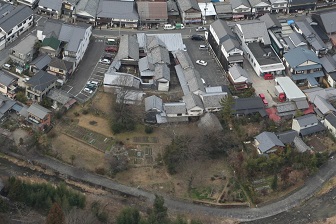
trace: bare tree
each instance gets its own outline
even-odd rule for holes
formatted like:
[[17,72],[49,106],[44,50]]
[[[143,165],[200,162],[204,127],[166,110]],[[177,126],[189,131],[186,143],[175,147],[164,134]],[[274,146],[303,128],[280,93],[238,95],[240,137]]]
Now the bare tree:
[[66,223],[69,224],[93,224],[100,223],[92,213],[81,209],[75,208],[74,208],[67,214],[66,215]]

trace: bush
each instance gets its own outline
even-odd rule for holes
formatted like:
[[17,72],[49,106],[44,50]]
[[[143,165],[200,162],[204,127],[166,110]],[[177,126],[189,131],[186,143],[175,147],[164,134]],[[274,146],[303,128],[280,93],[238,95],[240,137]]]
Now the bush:
[[78,112],[74,112],[74,114],[77,118],[80,114]]
[[4,199],[0,197],[0,212],[2,213],[6,213],[7,212],[9,208],[8,204]]
[[86,109],[83,109],[82,112],[83,115],[85,115],[89,113],[90,112]]
[[146,134],[150,134],[153,133],[153,127],[151,126],[146,126],[145,128],[145,132]]
[[118,134],[122,132],[124,128],[123,129],[123,124],[119,122],[114,122],[111,127],[112,128],[112,132],[115,134]]
[[95,170],[96,173],[100,175],[105,175],[106,171],[103,167],[97,167]]

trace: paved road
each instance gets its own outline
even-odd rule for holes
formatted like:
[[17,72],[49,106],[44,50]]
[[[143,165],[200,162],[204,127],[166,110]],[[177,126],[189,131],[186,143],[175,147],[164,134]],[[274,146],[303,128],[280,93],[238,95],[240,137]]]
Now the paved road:
[[[227,217],[237,219],[241,221],[250,221],[270,217],[283,212],[287,211],[292,208],[299,205],[304,201],[312,197],[315,192],[318,191],[324,182],[336,174],[336,158],[335,160],[331,160],[324,166],[320,170],[317,175],[307,180],[306,185],[291,195],[282,200],[266,206],[258,208],[244,208],[226,209],[210,207],[201,205],[197,205],[187,201],[183,201],[169,197],[165,197],[166,206],[171,210],[182,212],[212,215],[218,217]],[[55,170],[62,174],[90,183],[94,184],[113,190],[138,197],[142,197],[146,199],[150,202],[152,202],[154,198],[154,194],[143,190],[123,185],[116,182],[110,179],[90,173],[90,172],[62,163],[49,157],[37,156],[31,159]]]

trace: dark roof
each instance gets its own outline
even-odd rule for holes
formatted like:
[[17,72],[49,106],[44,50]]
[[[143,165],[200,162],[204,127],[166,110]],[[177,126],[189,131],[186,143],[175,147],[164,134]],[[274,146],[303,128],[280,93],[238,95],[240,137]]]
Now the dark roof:
[[135,8],[135,3],[132,1],[116,1],[101,0],[99,3],[97,13],[97,17],[102,18],[115,18],[119,19],[138,20],[138,17],[139,18]]
[[33,15],[33,13],[32,9],[26,6],[20,5],[13,10],[5,16],[1,18],[0,19],[0,26],[6,33],[25,20],[29,17]]
[[178,0],[176,1],[179,7],[183,12],[189,10],[189,9],[193,9],[199,11],[199,12],[201,11],[199,6],[196,0]]
[[325,117],[325,121],[326,120],[334,127],[336,127],[336,115],[334,113],[330,113]]
[[288,131],[282,132],[277,134],[277,136],[281,142],[283,142],[285,144],[289,144],[293,142],[295,137],[299,135],[298,134],[295,130],[290,130]]
[[290,7],[291,6],[303,5],[316,4],[317,2],[317,0],[289,0]]
[[284,145],[273,132],[265,132],[267,131],[260,133],[259,135],[255,137],[258,142],[259,142],[258,149],[263,153],[264,153],[276,146],[284,147]]
[[53,36],[49,37],[44,38],[44,40],[42,42],[42,46],[48,46],[55,50],[57,50],[59,47],[61,43],[61,41],[60,41],[56,38]]
[[57,58],[54,58],[50,61],[49,66],[49,67],[53,67],[58,68],[63,70],[68,71],[73,68],[73,62],[65,61],[61,59]]
[[51,59],[51,57],[47,54],[42,54],[31,62],[30,65],[34,65],[35,67],[39,69],[43,69],[45,67],[50,63]]
[[275,53],[272,47],[263,45],[263,44],[256,42],[252,42],[254,43],[249,43],[248,46],[254,56],[260,65],[266,65],[270,64],[281,63],[281,61]]
[[318,123],[317,125],[306,128],[300,130],[300,134],[303,136],[309,135],[315,133],[320,132],[326,130],[325,126],[319,122]]
[[279,21],[276,16],[276,14],[272,14],[268,13],[264,15],[259,18],[259,20],[264,21],[266,25],[267,29],[275,28],[276,27],[280,28],[282,27],[280,22]]
[[234,115],[235,114],[243,114],[247,115],[248,114],[260,112],[258,113],[263,114],[265,113],[264,105],[261,98],[259,97],[251,97],[249,98],[238,98],[234,100],[234,103],[232,107]]
[[35,90],[43,91],[51,84],[57,80],[57,77],[54,75],[52,75],[42,70],[38,71],[33,77],[28,80],[26,84],[31,87]]
[[0,84],[1,84],[7,87],[16,79],[17,79],[17,78],[13,76],[2,71],[0,71]]
[[317,22],[319,23],[317,24],[323,28],[325,32],[330,33],[336,32],[335,19],[336,21],[336,14],[335,10],[329,10],[327,11],[317,12],[312,15],[312,19]]

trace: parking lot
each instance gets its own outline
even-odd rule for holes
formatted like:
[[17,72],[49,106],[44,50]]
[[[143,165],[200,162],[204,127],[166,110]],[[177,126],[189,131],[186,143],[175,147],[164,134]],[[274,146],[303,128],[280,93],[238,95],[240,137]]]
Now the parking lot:
[[[198,70],[201,76],[204,80],[206,86],[212,86],[227,85],[228,83],[227,79],[226,79],[224,70],[222,68],[219,63],[219,61],[217,64],[216,58],[209,50],[205,49],[200,50],[199,47],[201,45],[206,45],[205,41],[199,41],[191,40],[190,36],[183,39],[183,41],[187,47],[187,51],[190,57],[193,62],[195,69]],[[196,60],[203,60],[207,62],[207,66],[201,66],[203,65],[196,64]]]
[[66,85],[63,86],[63,90],[67,92],[73,96],[81,102],[85,102],[93,96],[95,91],[98,88],[92,88],[92,93],[85,88],[88,81],[95,81],[101,83],[104,78],[104,74],[110,65],[99,63],[99,59],[105,54],[104,50],[105,46],[105,42],[104,38],[93,38],[86,52],[84,57],[78,66],[74,73],[70,78]]

